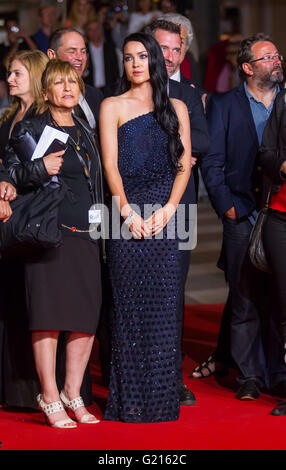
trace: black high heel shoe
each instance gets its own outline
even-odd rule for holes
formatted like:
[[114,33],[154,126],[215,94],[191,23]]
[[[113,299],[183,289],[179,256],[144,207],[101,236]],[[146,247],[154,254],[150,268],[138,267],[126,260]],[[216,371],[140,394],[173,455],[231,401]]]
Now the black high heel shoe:
[[275,408],[274,407],[270,414],[276,416],[282,416],[286,415],[286,401],[283,401],[279,403],[278,404]]

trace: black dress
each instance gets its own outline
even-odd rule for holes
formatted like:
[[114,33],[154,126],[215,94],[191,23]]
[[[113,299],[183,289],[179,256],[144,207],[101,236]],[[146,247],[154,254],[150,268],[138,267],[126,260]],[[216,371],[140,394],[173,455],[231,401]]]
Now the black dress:
[[[59,223],[64,235],[64,244],[58,248],[50,249],[30,259],[26,266],[26,283],[28,306],[29,325],[31,330],[55,330],[79,332],[95,334],[98,325],[101,303],[101,286],[99,248],[98,243],[90,237],[89,228],[88,211],[93,203],[83,168],[74,150],[73,145],[69,145],[64,155],[64,162],[61,169],[61,179],[68,185],[69,190],[59,210]],[[76,139],[77,127],[64,127],[64,130]],[[91,178],[94,179],[95,167],[91,163]],[[72,231],[73,226],[82,231]],[[86,159],[85,150],[81,156]]]
[[[179,399],[177,387],[176,356],[177,333],[176,313],[180,289],[180,253],[178,249],[178,240],[176,236],[172,239],[167,239],[167,228],[164,228],[162,239],[132,239],[127,240],[122,237],[110,239],[107,244],[107,255],[113,294],[113,309],[111,322],[112,334],[112,356],[109,397],[104,417],[107,420],[119,420],[127,422],[154,422],[176,420],[179,415]],[[168,158],[168,138],[151,112],[131,120],[121,126],[118,131],[118,164],[128,202],[138,205],[145,220],[151,214],[144,214],[144,205],[166,204],[171,192],[175,176]],[[168,225],[175,221],[173,217]]]
[[[38,408],[36,397],[40,390],[40,384],[36,373],[32,349],[30,326],[30,315],[27,309],[27,303],[30,309],[32,302],[34,307],[41,300],[41,305],[50,307],[49,316],[53,310],[58,291],[62,286],[62,293],[67,297],[69,304],[65,311],[68,312],[73,299],[71,295],[81,286],[81,282],[74,287],[75,277],[71,282],[65,277],[67,268],[69,273],[74,271],[79,260],[79,252],[74,247],[75,242],[78,249],[82,249],[82,257],[88,258],[89,268],[92,260],[94,260],[93,271],[88,285],[90,286],[95,275],[96,280],[93,289],[96,294],[96,306],[92,319],[93,323],[88,325],[87,332],[94,332],[98,319],[98,312],[100,301],[100,277],[93,272],[99,255],[97,243],[91,243],[88,239],[76,238],[74,234],[66,233],[67,243],[60,249],[68,253],[69,263],[63,264],[54,270],[52,264],[46,264],[46,271],[42,266],[38,255],[25,266],[22,261],[8,259],[1,263],[0,277],[2,290],[1,315],[5,320],[3,344],[2,373],[1,382],[2,402],[11,406]],[[57,382],[59,390],[63,387],[65,375],[65,346],[68,335],[67,331],[62,331],[59,338],[57,360]],[[84,402],[88,405],[92,403],[92,391],[90,374],[88,367],[85,373],[81,391]],[[38,127],[33,137],[37,140],[46,124],[50,124],[50,116],[46,113],[35,120]],[[54,283],[54,295],[44,295],[45,290],[48,285],[43,277],[48,277],[50,284]],[[10,146],[6,151],[7,167],[17,158],[13,156],[13,150]],[[91,298],[87,295],[82,302],[77,301],[76,305],[80,313],[86,307],[85,300]],[[33,127],[31,119],[27,124],[23,122],[16,126],[30,131]],[[53,250],[49,250],[50,253],[43,253],[42,262],[46,257],[51,260]],[[71,329],[67,328],[68,332],[75,327],[77,331],[81,331],[78,325],[69,323]],[[25,276],[28,284],[28,302],[26,303]],[[69,326],[65,324],[49,324],[54,329],[58,329],[58,326]],[[12,137],[17,141],[16,127]],[[42,327],[39,322],[36,327]],[[33,295],[29,295],[32,288]],[[10,273],[7,277],[7,268]],[[17,178],[14,184],[17,186]],[[38,299],[40,294],[42,299]],[[11,151],[12,158],[10,163]]]

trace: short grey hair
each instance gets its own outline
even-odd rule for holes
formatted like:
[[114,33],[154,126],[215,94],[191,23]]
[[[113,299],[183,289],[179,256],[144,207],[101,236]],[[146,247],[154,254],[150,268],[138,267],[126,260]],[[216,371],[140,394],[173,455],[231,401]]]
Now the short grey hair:
[[187,50],[190,46],[194,35],[192,25],[190,20],[186,17],[180,14],[176,13],[167,13],[159,17],[158,19],[164,19],[170,22],[181,25],[181,26],[185,27],[185,28],[187,32]]

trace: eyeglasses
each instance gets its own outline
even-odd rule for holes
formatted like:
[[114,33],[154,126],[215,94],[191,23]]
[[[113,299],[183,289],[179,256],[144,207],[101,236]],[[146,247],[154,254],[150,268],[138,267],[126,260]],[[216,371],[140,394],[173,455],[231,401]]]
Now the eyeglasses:
[[283,60],[283,56],[279,54],[276,54],[272,55],[266,55],[260,58],[248,61],[250,62],[248,63],[253,63],[258,61],[273,62],[276,60],[282,61]]

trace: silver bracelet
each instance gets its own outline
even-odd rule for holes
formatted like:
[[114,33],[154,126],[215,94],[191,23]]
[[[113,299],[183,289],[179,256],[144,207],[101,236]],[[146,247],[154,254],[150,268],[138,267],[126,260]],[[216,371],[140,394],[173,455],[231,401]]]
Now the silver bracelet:
[[128,226],[130,225],[131,221],[133,218],[135,214],[135,211],[132,210],[131,212],[125,220],[124,223]]

